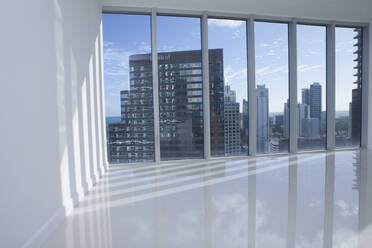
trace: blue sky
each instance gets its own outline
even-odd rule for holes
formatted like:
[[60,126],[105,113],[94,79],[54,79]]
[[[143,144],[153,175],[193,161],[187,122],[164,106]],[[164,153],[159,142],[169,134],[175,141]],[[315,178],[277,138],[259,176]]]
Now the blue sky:
[[[129,55],[134,54],[151,52],[150,16],[136,15],[103,14],[104,64],[106,116],[120,116],[120,90],[128,89],[129,83]],[[255,27],[255,34],[256,84],[265,84],[269,89],[269,112],[282,112],[284,104],[288,97],[288,25],[284,24],[256,22]],[[246,27],[244,22],[232,20],[223,20],[209,19],[209,37],[208,42],[209,48],[224,48],[224,71],[225,83],[231,85],[232,89],[236,91],[239,103],[246,98],[247,87],[246,54]],[[298,25],[298,100],[301,101],[301,89],[316,81],[323,85],[323,110],[325,110],[325,81],[326,77],[325,70],[326,56],[325,28],[320,26],[310,26]],[[157,16],[158,52],[201,49],[200,18],[186,18]],[[351,100],[351,90],[355,80],[353,76],[354,72],[353,38],[355,34],[351,28],[336,28],[336,110],[348,110],[348,105]]]

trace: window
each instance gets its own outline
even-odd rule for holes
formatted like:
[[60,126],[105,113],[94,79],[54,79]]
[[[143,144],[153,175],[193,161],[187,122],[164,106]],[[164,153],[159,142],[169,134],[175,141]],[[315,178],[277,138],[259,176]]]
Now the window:
[[245,21],[220,19],[208,19],[209,70],[210,76],[209,82],[210,84],[210,102],[211,152],[212,156],[223,156],[244,155],[248,155],[248,108],[247,85],[247,69],[246,46],[246,25]]
[[326,143],[326,28],[323,26],[297,25],[297,71],[298,87],[297,97],[298,103],[297,107],[298,141],[298,150],[312,150],[325,149]]
[[336,91],[336,126],[335,131],[336,147],[343,147],[360,146],[361,130],[361,108],[362,86],[362,28],[350,28],[336,27],[335,37],[336,43],[336,81],[335,85]]
[[[208,27],[208,43],[202,46],[208,47],[209,73],[209,98],[209,106],[204,105],[203,73],[201,29],[201,17],[189,17],[156,15],[156,30],[151,30],[151,14],[104,14],[103,15],[103,40],[107,147],[109,163],[127,163],[160,160],[204,158],[204,142],[209,143],[211,157],[248,155],[249,135],[248,101],[256,103],[256,120],[256,142],[251,148],[260,154],[289,152],[290,134],[289,57],[289,24],[284,22],[254,21],[254,57],[247,57],[247,41],[251,42],[245,19],[228,19],[221,17],[207,17]],[[297,107],[294,101],[292,113],[297,113],[297,135],[297,147],[299,151],[327,149],[327,111],[333,115],[327,105],[327,96],[335,96],[335,137],[335,148],[360,147],[362,120],[362,70],[363,28],[335,27],[335,54],[327,53],[326,46],[328,42],[326,24],[297,24],[297,51],[293,53],[297,59]],[[327,55],[335,56],[335,92],[327,92]],[[255,99],[248,99],[248,86],[248,61],[255,70],[253,79]],[[160,147],[155,147],[154,126],[159,132]],[[153,89],[153,73],[158,73],[158,89]],[[152,52],[158,55],[157,68],[153,68]],[[152,51],[152,38],[157,37],[157,51]],[[204,118],[204,109],[209,109],[208,124]],[[154,123],[154,110],[159,111],[158,117]],[[153,95],[153,90],[158,91],[157,96]],[[159,102],[154,106],[154,98]]]
[[288,25],[279,23],[255,22],[255,51],[256,73],[256,87],[257,131],[257,143],[256,147],[257,153],[267,153],[288,152],[289,144],[289,102],[288,57]]
[[104,52],[104,62],[105,98],[107,135],[108,159],[109,163],[120,163],[154,161],[154,144],[152,82],[151,45],[151,33],[150,16],[142,15],[103,14],[103,18],[104,42],[103,46]]
[[203,102],[202,71],[200,25],[200,18],[181,17],[157,16],[158,50],[159,99],[160,119],[160,150],[161,160],[185,159],[190,158],[202,158],[204,153],[204,141],[203,110],[202,106]]

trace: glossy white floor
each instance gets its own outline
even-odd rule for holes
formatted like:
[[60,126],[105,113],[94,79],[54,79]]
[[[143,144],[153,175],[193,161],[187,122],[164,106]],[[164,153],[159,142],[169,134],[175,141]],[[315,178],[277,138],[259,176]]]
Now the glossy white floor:
[[313,153],[298,155],[222,160],[194,163],[185,163],[139,166],[114,166],[95,190],[51,236],[45,243],[45,247],[100,247],[194,247],[256,247],[260,248],[287,247],[335,247],[339,248],[364,247],[371,247],[372,239],[372,152],[363,150],[321,153]]

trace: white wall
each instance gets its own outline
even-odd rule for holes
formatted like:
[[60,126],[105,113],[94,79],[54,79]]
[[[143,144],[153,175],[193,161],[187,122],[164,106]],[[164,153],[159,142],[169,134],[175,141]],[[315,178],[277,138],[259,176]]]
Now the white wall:
[[1,32],[0,47],[0,146],[0,247],[38,246],[43,240],[83,196],[104,172],[103,148],[102,123],[96,118],[104,114],[99,102],[93,101],[100,95],[101,89],[100,44],[101,0],[22,0],[2,2],[0,12],[0,28]]

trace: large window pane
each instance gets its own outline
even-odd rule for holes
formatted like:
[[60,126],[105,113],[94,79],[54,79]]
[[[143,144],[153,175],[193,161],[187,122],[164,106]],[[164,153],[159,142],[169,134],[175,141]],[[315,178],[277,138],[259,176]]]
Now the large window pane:
[[297,107],[298,115],[297,119],[298,127],[298,150],[304,150],[325,149],[326,143],[326,28],[321,26],[297,25],[297,57],[298,67],[297,71],[298,81],[298,90],[297,97],[298,103]]
[[151,32],[150,17],[142,15],[103,14],[104,64],[105,96],[106,117],[108,149],[108,162],[113,163],[138,162],[154,160],[153,110],[151,56]]
[[200,18],[157,16],[159,83],[160,127],[161,160],[196,158],[202,158],[204,153],[203,124],[203,97],[201,48],[200,25]]
[[211,137],[211,152],[212,156],[221,156],[244,155],[248,155],[248,119],[247,74],[246,43],[246,26],[244,21],[237,20],[215,19],[208,19],[208,44],[209,48],[210,98],[210,115]]
[[257,153],[266,153],[287,152],[289,145],[289,107],[288,68],[288,25],[277,23],[255,22],[255,48],[256,70],[256,91],[257,125]]
[[336,42],[336,131],[336,147],[341,147],[360,146],[361,115],[362,77],[362,28],[345,28],[337,27],[335,36]]

